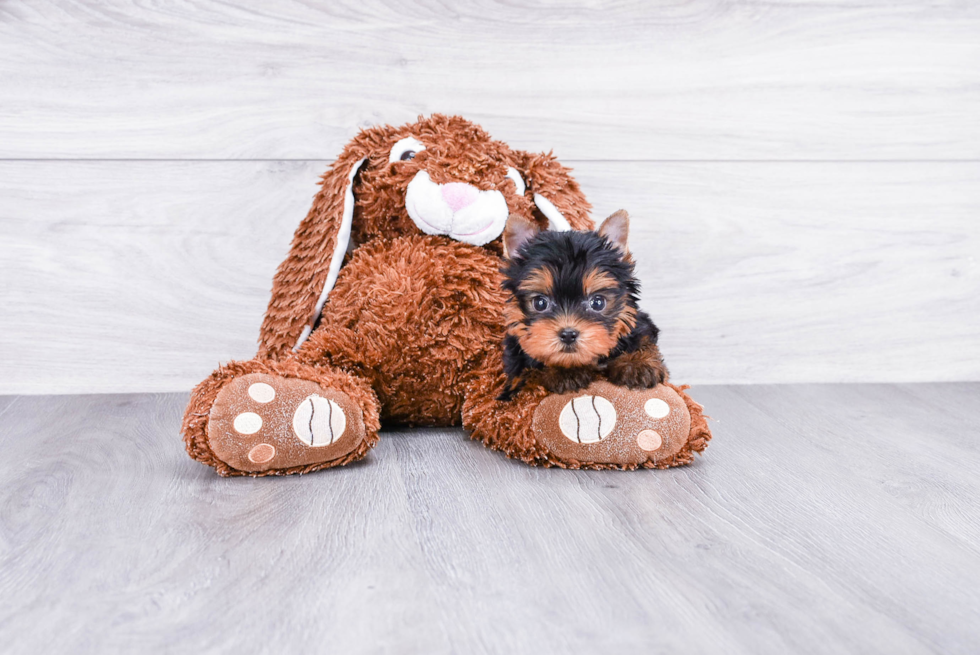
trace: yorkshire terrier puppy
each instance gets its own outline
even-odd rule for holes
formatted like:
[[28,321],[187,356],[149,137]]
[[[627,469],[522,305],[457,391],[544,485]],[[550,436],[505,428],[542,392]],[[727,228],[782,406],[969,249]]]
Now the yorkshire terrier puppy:
[[607,218],[597,232],[540,232],[532,222],[512,214],[504,230],[504,289],[511,294],[505,309],[506,330],[503,359],[507,382],[499,400],[509,400],[532,378],[554,393],[567,393],[588,386],[598,374],[604,374],[611,383],[632,388],[651,388],[665,381],[669,377],[657,345],[658,329],[647,314],[637,308],[639,285],[634,275],[634,265],[626,244],[629,225],[628,213],[621,209]]

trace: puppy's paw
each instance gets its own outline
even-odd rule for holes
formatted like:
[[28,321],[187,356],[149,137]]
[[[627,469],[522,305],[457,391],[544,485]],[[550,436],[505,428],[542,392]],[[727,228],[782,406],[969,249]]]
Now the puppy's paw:
[[641,389],[652,388],[665,382],[668,375],[667,369],[661,361],[635,358],[624,355],[610,363],[607,370],[607,378],[615,385],[627,387],[631,389]]
[[506,402],[510,402],[514,397],[523,385],[507,384],[502,391],[496,398],[497,401]]
[[541,383],[550,393],[561,394],[577,391],[588,386],[595,379],[595,369],[583,367],[565,368],[552,367],[544,370],[541,375]]

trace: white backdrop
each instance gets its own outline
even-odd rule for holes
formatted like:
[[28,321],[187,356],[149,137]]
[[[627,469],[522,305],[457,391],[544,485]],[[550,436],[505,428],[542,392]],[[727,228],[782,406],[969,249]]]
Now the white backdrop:
[[980,5],[919,2],[610,3],[264,2],[244,9],[216,3],[6,1],[0,13],[0,394],[187,390],[222,360],[251,357],[274,272],[328,162],[361,125],[403,122],[433,111],[464,114],[516,148],[551,150],[573,168],[600,217],[624,206],[634,217],[633,243],[645,289],[643,304],[663,330],[662,349],[676,382],[905,381],[980,380]]

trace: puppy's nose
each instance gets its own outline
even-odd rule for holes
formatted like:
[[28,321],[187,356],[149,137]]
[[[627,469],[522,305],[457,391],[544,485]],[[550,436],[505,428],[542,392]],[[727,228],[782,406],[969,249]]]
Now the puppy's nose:
[[559,337],[562,342],[567,345],[571,344],[575,342],[579,335],[579,331],[574,329],[568,328],[560,330]]
[[441,194],[444,200],[447,203],[454,213],[476,201],[478,194],[478,190],[474,187],[470,185],[462,183],[450,183],[442,186]]

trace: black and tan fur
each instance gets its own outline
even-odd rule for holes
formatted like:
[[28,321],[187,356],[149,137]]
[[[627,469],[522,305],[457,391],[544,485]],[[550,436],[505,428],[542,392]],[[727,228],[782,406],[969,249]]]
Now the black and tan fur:
[[599,375],[605,375],[612,383],[633,388],[649,388],[665,382],[668,374],[657,346],[658,328],[637,305],[639,286],[634,274],[634,264],[625,243],[628,235],[628,214],[621,209],[606,220],[598,231],[540,232],[534,224],[516,215],[509,220],[503,236],[506,257],[504,288],[510,294],[505,311],[504,366],[508,384],[500,398],[507,401],[532,378],[554,393],[565,393],[583,388]]

